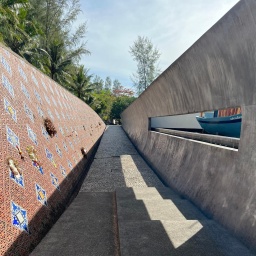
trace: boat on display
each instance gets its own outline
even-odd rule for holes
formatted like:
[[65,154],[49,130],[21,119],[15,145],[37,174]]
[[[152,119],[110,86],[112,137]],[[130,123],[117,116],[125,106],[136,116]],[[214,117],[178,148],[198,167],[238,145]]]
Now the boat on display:
[[202,128],[205,132],[210,134],[219,135],[230,137],[234,137],[238,138],[240,137],[242,117],[241,110],[241,108],[240,107],[238,108],[232,108],[220,110],[216,110],[208,112],[202,112],[199,117],[198,115],[196,118],[198,122]]

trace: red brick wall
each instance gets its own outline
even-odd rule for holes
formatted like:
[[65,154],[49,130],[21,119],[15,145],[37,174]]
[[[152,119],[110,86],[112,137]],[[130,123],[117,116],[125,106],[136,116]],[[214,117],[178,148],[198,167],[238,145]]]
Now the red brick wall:
[[[65,89],[2,46],[0,46],[0,107],[1,111],[0,126],[0,178],[0,255],[27,255],[40,240],[44,234],[48,230],[65,207],[72,190],[83,171],[87,161],[81,153],[81,147],[85,148],[88,152],[92,150],[105,129],[105,125],[97,114],[88,106]],[[21,179],[17,182],[10,177],[12,173],[5,160],[9,157],[15,158],[22,173],[23,184]],[[53,138],[43,135],[44,117],[50,117],[57,131],[57,135]],[[34,146],[43,169],[43,174],[33,164],[26,151],[27,146]],[[18,143],[25,159],[22,161],[16,146]],[[15,135],[8,140],[9,128]],[[46,149],[51,153],[47,158]],[[54,186],[53,178],[56,182]],[[61,152],[57,153],[58,148]],[[41,200],[39,194],[42,194]]]

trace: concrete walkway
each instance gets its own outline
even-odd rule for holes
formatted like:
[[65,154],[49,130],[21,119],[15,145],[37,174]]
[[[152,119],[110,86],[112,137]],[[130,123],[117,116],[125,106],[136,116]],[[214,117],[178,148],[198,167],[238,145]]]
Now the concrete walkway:
[[77,197],[34,251],[31,255],[49,256],[54,255],[66,256],[71,255],[106,256],[110,255],[135,256],[179,255],[179,256],[234,255],[240,256],[253,255],[237,240],[215,222],[206,218],[192,203],[183,199],[172,190],[165,187],[154,173],[137,152],[125,134],[120,126],[110,126],[104,134],[92,165]]

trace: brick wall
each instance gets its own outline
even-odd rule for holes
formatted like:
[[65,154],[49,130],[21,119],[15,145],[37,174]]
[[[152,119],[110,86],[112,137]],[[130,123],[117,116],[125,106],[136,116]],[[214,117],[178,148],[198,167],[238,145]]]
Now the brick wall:
[[[0,122],[0,201],[0,255],[27,255],[41,239],[45,233],[53,224],[65,208],[75,185],[85,170],[85,166],[90,157],[86,159],[81,152],[81,147],[85,147],[89,156],[104,131],[105,125],[97,114],[88,106],[59,85],[6,48],[0,45],[0,110],[1,115]],[[50,137],[44,128],[44,120],[47,117],[51,119],[57,131],[55,137]],[[14,176],[6,161],[10,157],[16,160],[21,173],[20,177]],[[33,162],[26,151],[28,146],[33,146],[40,164]],[[25,160],[21,159],[17,146],[20,147]]]

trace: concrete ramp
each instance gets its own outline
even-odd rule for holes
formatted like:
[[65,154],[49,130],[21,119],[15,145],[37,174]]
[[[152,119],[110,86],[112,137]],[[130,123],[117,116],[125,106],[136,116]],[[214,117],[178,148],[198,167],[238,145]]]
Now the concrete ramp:
[[182,256],[199,255],[205,256],[209,255],[246,256],[252,255],[248,249],[215,222],[209,219],[190,202],[163,184],[152,170],[140,156],[127,137],[120,126],[109,126],[104,135],[94,161],[78,195],[54,226],[33,252],[31,256],[51,256],[55,255],[68,256],[72,255],[95,256],[137,256],[147,256],[178,255]]

